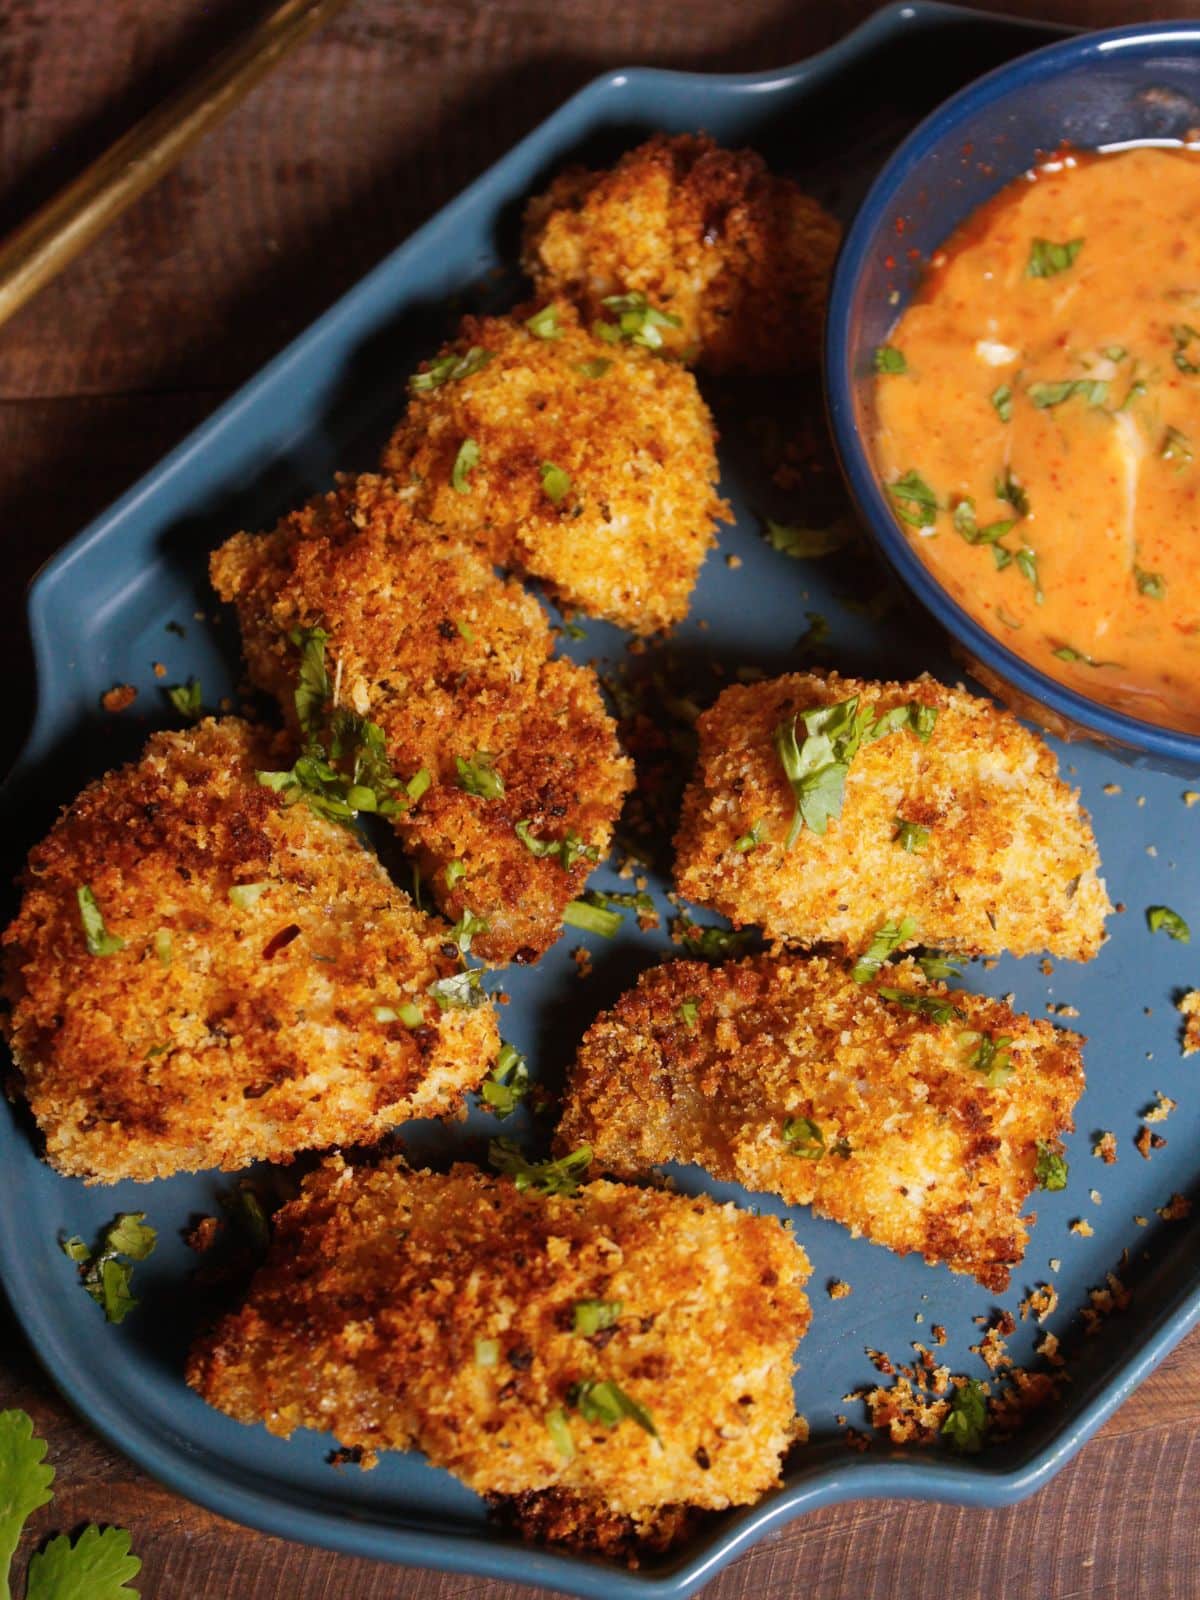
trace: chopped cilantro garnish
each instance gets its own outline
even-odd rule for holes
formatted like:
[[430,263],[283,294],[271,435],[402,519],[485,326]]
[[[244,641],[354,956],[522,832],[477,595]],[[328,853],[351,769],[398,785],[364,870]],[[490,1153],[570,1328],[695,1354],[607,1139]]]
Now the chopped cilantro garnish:
[[1036,603],[1041,604],[1045,598],[1042,590],[1035,551],[1030,546],[1022,546],[1015,554],[1015,561],[1018,571],[1033,585]]
[[622,919],[620,912],[609,910],[586,899],[578,899],[568,902],[563,915],[564,924],[608,938],[614,937],[621,927]]
[[1072,266],[1084,244],[1084,238],[1077,238],[1070,241],[1059,243],[1036,237],[1032,243],[1030,255],[1026,270],[1027,276],[1038,278],[1051,277],[1068,269]]
[[169,968],[173,959],[173,941],[171,932],[166,929],[158,929],[155,934],[153,944],[155,954],[160,964],[165,968]]
[[1038,1138],[1035,1168],[1035,1176],[1038,1187],[1047,1191],[1059,1191],[1065,1189],[1068,1179],[1069,1169],[1067,1161],[1044,1140]]
[[968,1379],[956,1388],[952,1397],[950,1410],[942,1426],[942,1433],[947,1436],[954,1448],[963,1453],[979,1453],[989,1425],[986,1396],[981,1381],[974,1379]]
[[456,945],[460,953],[464,956],[470,952],[472,941],[475,936],[487,933],[491,929],[487,920],[474,914],[470,909],[464,909],[463,915],[450,931],[449,939]]
[[1010,1048],[1014,1042],[1010,1036],[972,1033],[960,1035],[960,1043],[970,1050],[969,1067],[985,1076],[988,1086],[995,1087],[1003,1083],[1012,1071]]
[[93,890],[88,885],[80,885],[76,892],[81,921],[89,955],[102,957],[112,955],[124,948],[125,940],[107,931],[102,913]]
[[813,528],[783,524],[768,518],[766,525],[768,541],[773,549],[798,559],[816,559],[832,553],[844,547],[856,532],[849,519],[839,518],[825,528]]
[[514,830],[521,841],[534,856],[544,858],[557,855],[564,870],[570,871],[580,859],[595,863],[599,858],[599,847],[585,843],[574,830],[568,829],[565,837],[559,840],[543,839],[534,834],[529,820],[516,823]]
[[961,968],[943,953],[936,951],[929,951],[916,957],[917,962],[925,976],[929,979],[937,981],[947,981],[961,976]]
[[463,379],[479,371],[493,359],[494,352],[473,345],[463,356],[448,354],[431,362],[426,369],[411,376],[409,380],[409,389],[415,393],[424,393],[440,387],[446,383]]
[[817,1123],[808,1117],[795,1117],[786,1119],[782,1127],[782,1138],[790,1154],[806,1160],[820,1160],[826,1149],[823,1131]]
[[[830,820],[840,817],[849,767],[861,746],[905,727],[923,741],[928,738],[937,719],[937,709],[913,702],[876,717],[870,707],[860,707],[858,695],[845,701],[800,713],[777,725],[774,738],[778,756],[794,795],[795,807],[785,847],[790,850],[805,825],[818,834],[824,834]],[[796,722],[802,722],[807,735],[801,744],[797,739]]]
[[199,720],[203,714],[202,703],[202,691],[200,681],[192,677],[187,683],[170,686],[166,691],[169,700],[176,711],[190,720]]
[[1010,385],[1004,383],[993,390],[990,396],[990,401],[1003,423],[1010,423],[1012,414],[1012,391]]
[[228,892],[229,899],[234,906],[239,909],[248,909],[255,905],[258,900],[270,887],[270,883],[266,881],[232,885]]
[[902,989],[881,986],[875,991],[879,996],[898,1005],[911,1012],[928,1017],[937,1024],[943,1025],[955,1019],[962,1020],[964,1013],[943,997],[918,994]]
[[613,364],[611,358],[600,357],[576,364],[575,370],[588,379],[595,380],[606,374],[611,368]]
[[440,1010],[461,1009],[475,1009],[487,1004],[487,994],[482,988],[482,974],[479,968],[468,969],[431,983],[426,992],[434,998]]
[[1107,381],[1098,379],[1079,379],[1030,383],[1027,392],[1033,404],[1040,409],[1050,409],[1063,403],[1074,396],[1081,396],[1091,407],[1100,407],[1107,397],[1108,387]]
[[586,1174],[592,1159],[591,1147],[584,1144],[560,1159],[531,1163],[511,1140],[499,1138],[490,1141],[488,1152],[489,1163],[500,1173],[512,1177],[518,1191],[534,1190],[542,1193],[569,1195],[575,1193]]
[[747,945],[752,935],[746,930],[738,931],[713,925],[702,925],[694,922],[684,913],[672,923],[672,931],[680,935],[682,948],[690,955],[712,960],[722,960],[738,953]]
[[502,797],[505,791],[503,779],[493,768],[494,757],[489,752],[479,751],[469,760],[460,756],[456,758],[459,787],[469,794],[486,799],[494,799]]
[[763,822],[759,819],[748,831],[737,838],[734,843],[734,849],[743,854],[749,853],[758,848],[763,841]]
[[1052,653],[1056,658],[1065,662],[1082,664],[1095,669],[1107,667],[1120,667],[1122,663],[1115,661],[1107,661],[1094,658],[1070,645],[1064,644],[1055,648]]
[[[1171,331],[1176,347],[1173,353],[1173,361],[1179,371],[1188,375],[1200,375],[1200,331],[1188,324],[1173,325]],[[1196,346],[1195,359],[1188,353],[1193,345]]]
[[1030,514],[1031,504],[1026,490],[1013,475],[1011,469],[1006,467],[1004,473],[995,480],[994,491],[997,498],[1013,507],[1019,517],[1024,518]]
[[896,829],[895,840],[906,853],[920,853],[928,842],[930,835],[930,827],[896,818]]
[[1177,462],[1181,468],[1192,462],[1194,458],[1193,446],[1187,436],[1177,428],[1168,425],[1160,451],[1161,458]]
[[553,340],[561,337],[561,330],[556,306],[552,303],[540,309],[524,321],[526,328],[536,337],[546,340]]
[[889,344],[881,344],[875,348],[873,362],[875,371],[880,374],[904,374],[907,370],[907,362],[904,353],[898,348]]
[[565,1461],[569,1461],[574,1457],[575,1449],[566,1415],[562,1407],[555,1407],[545,1414],[545,1425],[558,1453]]
[[471,488],[469,479],[471,473],[480,461],[480,451],[477,442],[468,436],[461,444],[454,460],[451,476],[451,488],[461,494],[469,493]]
[[1190,929],[1186,921],[1175,911],[1164,905],[1148,907],[1146,914],[1148,926],[1151,932],[1166,931],[1173,940],[1184,943],[1190,943]]
[[888,486],[896,514],[909,525],[920,528],[930,525],[935,521],[938,509],[936,496],[933,490],[916,471],[912,469]]
[[410,800],[415,803],[427,792],[431,785],[431,777],[427,769],[422,767],[410,778],[405,786],[406,792]]
[[999,542],[1009,533],[1016,524],[1015,519],[1001,519],[980,528],[976,521],[974,503],[969,496],[957,501],[952,518],[954,528],[968,544],[999,546]]
[[[424,1020],[424,1015],[420,1007],[415,1002],[407,1002],[398,1007],[398,1018],[406,1026],[413,1028],[420,1026]],[[439,998],[438,1003],[441,1008],[446,1009]],[[482,989],[477,992],[482,996]]]
[[330,637],[326,631],[318,627],[304,630],[296,629],[289,633],[290,641],[299,649],[300,657],[294,699],[298,722],[303,733],[311,738],[318,725],[324,709],[332,694],[332,687],[325,664],[325,645]]
[[556,506],[560,505],[571,491],[572,481],[567,471],[551,462],[543,460],[539,469],[543,492]]
[[466,867],[463,861],[455,859],[448,863],[444,872],[444,879],[447,889],[452,889],[466,875]]
[[626,342],[657,351],[663,347],[662,328],[682,328],[682,319],[673,313],[663,312],[650,305],[644,293],[635,291],[627,294],[610,296],[603,299],[602,306],[618,315],[616,323],[598,321],[593,324],[593,334],[609,343]]
[[498,1364],[500,1352],[499,1341],[493,1338],[476,1338],[474,1342],[474,1362],[476,1366],[486,1368],[494,1367]]
[[677,1008],[676,1015],[683,1025],[690,1029],[698,1028],[699,1016],[699,1001],[693,997],[684,999]]
[[852,978],[859,983],[864,983],[870,980],[897,949],[915,938],[918,926],[913,918],[904,916],[899,923],[886,923],[877,930],[866,952],[858,958],[852,970]]
[[573,1332],[584,1337],[590,1337],[614,1326],[621,1314],[623,1307],[620,1300],[581,1299],[575,1302],[573,1308]]
[[587,1379],[574,1384],[566,1397],[568,1405],[578,1410],[586,1422],[612,1427],[619,1425],[625,1419],[633,1420],[646,1432],[657,1440],[659,1436],[651,1414],[612,1380],[595,1380]]
[[1109,345],[1102,348],[1102,354],[1109,360],[1118,363],[1124,359],[1128,353],[1125,347],[1120,345]]
[[119,1323],[139,1303],[130,1293],[133,1264],[148,1257],[155,1247],[157,1236],[156,1230],[145,1222],[145,1212],[121,1213],[104,1229],[94,1250],[88,1248],[83,1239],[74,1237],[61,1241],[62,1250],[79,1266],[81,1282],[88,1293],[103,1309],[108,1322]]
[[503,1041],[491,1072],[480,1087],[480,1096],[489,1109],[501,1120],[512,1114],[528,1093],[530,1081],[526,1058],[511,1044]]

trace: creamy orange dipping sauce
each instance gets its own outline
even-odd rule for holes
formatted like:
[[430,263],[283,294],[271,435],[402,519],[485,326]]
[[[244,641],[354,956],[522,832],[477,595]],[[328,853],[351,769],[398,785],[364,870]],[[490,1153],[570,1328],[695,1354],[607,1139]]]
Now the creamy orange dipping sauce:
[[1013,183],[969,221],[933,260],[922,292],[877,354],[875,459],[898,516],[922,559],[959,603],[1012,650],[1049,675],[1134,716],[1185,731],[1200,732],[1200,152],[1141,148],[1111,155],[1064,157]]

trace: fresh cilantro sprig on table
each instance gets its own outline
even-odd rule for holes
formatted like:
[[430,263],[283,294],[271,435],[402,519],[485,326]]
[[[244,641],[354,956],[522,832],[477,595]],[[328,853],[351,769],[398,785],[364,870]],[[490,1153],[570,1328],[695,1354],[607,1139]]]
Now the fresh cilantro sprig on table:
[[157,1241],[157,1231],[145,1221],[145,1213],[119,1213],[103,1231],[95,1249],[90,1249],[82,1238],[74,1236],[61,1241],[62,1250],[80,1269],[81,1282],[88,1293],[104,1311],[108,1322],[119,1324],[139,1303],[131,1294],[131,1282],[134,1263],[145,1260],[154,1249]]
[[[26,1578],[26,1600],[132,1600],[140,1592],[127,1586],[141,1569],[140,1559],[130,1553],[130,1535],[122,1529],[89,1524],[74,1543],[65,1535],[59,1535],[31,1557]],[[12,1600],[11,1565],[26,1520],[53,1499],[54,1469],[45,1462],[46,1442],[34,1435],[32,1420],[23,1410],[0,1411],[0,1600]]]

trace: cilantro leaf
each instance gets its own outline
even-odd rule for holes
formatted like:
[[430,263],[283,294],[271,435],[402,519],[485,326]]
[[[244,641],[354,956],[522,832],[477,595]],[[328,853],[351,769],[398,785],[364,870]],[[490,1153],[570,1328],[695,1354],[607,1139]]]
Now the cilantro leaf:
[[1174,426],[1168,426],[1159,452],[1163,459],[1178,462],[1180,469],[1194,460],[1194,451],[1188,436]]
[[454,461],[451,474],[451,488],[458,493],[465,494],[471,492],[470,474],[480,461],[480,451],[477,442],[472,438],[465,438],[460,446]]
[[298,721],[302,732],[308,737],[312,734],[332,694],[332,687],[325,664],[325,647],[330,635],[323,629],[318,627],[304,630],[297,629],[290,632],[289,637],[300,653],[300,657],[294,701]]
[[1043,278],[1050,277],[1069,269],[1074,263],[1085,241],[1082,237],[1059,243],[1041,238],[1034,238],[1025,274],[1030,277]]
[[951,1401],[951,1407],[942,1426],[942,1432],[957,1450],[964,1453],[977,1453],[981,1449],[989,1424],[986,1396],[981,1381],[968,1378],[963,1384],[957,1387]]
[[469,954],[474,936],[490,932],[490,925],[488,921],[472,912],[469,908],[464,908],[463,915],[451,929],[449,937],[463,956]]
[[1159,599],[1163,598],[1166,592],[1166,585],[1164,577],[1158,573],[1149,572],[1135,566],[1133,572],[1135,583],[1139,593],[1151,598]]
[[904,1009],[919,1015],[927,1016],[938,1025],[943,1025],[955,1019],[962,1020],[964,1013],[943,997],[939,996],[917,994],[903,989],[881,986],[875,991],[880,997],[899,1005]]
[[747,854],[758,848],[763,843],[763,823],[760,818],[748,831],[737,838],[734,843],[734,848],[738,853]]
[[[445,978],[437,980],[429,985],[426,992],[433,997],[440,1011],[459,1009],[474,1010],[486,1004],[488,997],[482,986],[482,971],[478,968],[469,968]],[[401,1013],[401,1020],[405,1020]]]
[[1009,1036],[968,1032],[961,1035],[959,1042],[972,1051],[968,1063],[970,1067],[984,1076],[989,1087],[998,1087],[1012,1074],[1011,1049],[1014,1040]]
[[460,756],[456,757],[459,787],[469,794],[486,799],[496,799],[504,796],[505,788],[501,775],[496,772],[493,765],[494,757],[486,751],[479,751],[469,760]]
[[624,1307],[619,1300],[582,1299],[575,1302],[573,1308],[573,1332],[584,1337],[590,1337],[615,1325]]
[[672,922],[672,933],[679,934],[683,949],[690,955],[710,960],[721,960],[739,953],[749,943],[752,936],[749,930],[734,930],[713,925],[703,925],[696,923],[684,913]]
[[1066,1159],[1046,1141],[1038,1139],[1036,1144],[1037,1152],[1035,1167],[1035,1176],[1038,1187],[1047,1191],[1059,1191],[1066,1188],[1069,1169]]
[[1012,390],[1008,384],[1000,384],[991,394],[989,398],[1001,421],[1008,424],[1011,420],[1012,412]]
[[157,1231],[145,1222],[145,1213],[120,1213],[104,1230],[94,1250],[89,1250],[84,1241],[76,1237],[61,1241],[62,1249],[80,1269],[80,1279],[88,1294],[102,1307],[109,1322],[117,1324],[139,1303],[131,1292],[133,1263],[146,1259],[156,1246]]
[[896,347],[885,343],[876,347],[873,358],[874,371],[879,374],[904,374],[907,370],[907,362],[903,351]]
[[1167,906],[1157,905],[1148,908],[1146,914],[1147,922],[1151,932],[1166,931],[1172,939],[1186,944],[1190,942],[1190,929],[1186,921],[1176,912]]
[[945,955],[937,951],[929,951],[916,957],[918,963],[926,978],[937,981],[947,981],[961,976],[961,968]]
[[540,1162],[530,1162],[510,1139],[498,1138],[490,1142],[488,1152],[489,1164],[500,1173],[512,1177],[518,1191],[534,1190],[542,1193],[569,1195],[575,1193],[586,1174],[592,1160],[591,1146],[582,1145],[562,1158]]
[[54,1469],[45,1462],[47,1442],[34,1436],[32,1419],[23,1411],[14,1409],[0,1412],[0,1600],[11,1600],[7,1581],[12,1558],[16,1550],[24,1523],[33,1512],[51,1501]]
[[917,924],[913,918],[906,916],[898,923],[886,923],[877,930],[867,950],[856,962],[852,970],[852,976],[857,983],[864,983],[874,976],[888,959],[900,946],[913,940],[917,932]]
[[1067,380],[1035,382],[1028,386],[1027,393],[1033,404],[1040,409],[1049,409],[1059,405],[1077,395],[1086,399],[1089,406],[1100,407],[1107,397],[1108,385],[1106,380],[1096,379]]
[[622,920],[620,912],[610,910],[587,899],[578,899],[568,902],[563,914],[564,924],[608,938],[615,936],[621,926]]
[[786,525],[769,518],[766,524],[768,542],[773,549],[797,559],[816,559],[840,550],[854,537],[855,528],[848,518],[839,518],[826,527],[820,528]]
[[920,853],[928,842],[931,830],[926,826],[897,818],[895,840],[906,853]]
[[526,1058],[511,1044],[503,1041],[491,1072],[480,1087],[480,1097],[498,1119],[503,1120],[513,1113],[528,1093],[530,1081]]
[[681,1002],[676,1011],[677,1018],[683,1025],[690,1029],[698,1028],[699,1018],[699,1001],[694,997],[687,997]]
[[187,683],[169,686],[166,690],[167,696],[174,709],[189,720],[199,720],[202,715],[202,691],[200,681],[192,677]]
[[592,330],[594,335],[609,343],[627,342],[647,349],[660,350],[663,346],[662,328],[682,328],[682,320],[678,315],[661,311],[650,305],[644,292],[634,291],[626,294],[609,296],[600,302],[607,309],[618,314],[616,323],[600,321],[594,322]]
[[98,957],[110,956],[124,948],[125,940],[107,931],[101,910],[92,889],[86,885],[80,885],[76,892],[81,921],[89,954]]
[[932,525],[936,519],[938,508],[935,492],[915,470],[911,469],[899,479],[888,485],[888,492],[892,499],[895,512],[904,521],[910,525],[919,528]]
[[1031,505],[1027,492],[1013,474],[1010,468],[1006,467],[1004,473],[995,479],[994,492],[997,498],[1013,507],[1020,519],[1030,515]]
[[[1173,361],[1178,370],[1187,375],[1200,375],[1200,331],[1188,324],[1173,325],[1171,331],[1176,347],[1173,353]],[[1196,345],[1196,360],[1192,359],[1189,351],[1192,344]]]
[[561,330],[556,306],[552,303],[541,308],[525,320],[525,326],[533,335],[544,340],[553,340],[561,337]]
[[559,840],[542,839],[533,833],[531,823],[526,819],[515,824],[514,830],[518,838],[535,857],[544,858],[557,855],[564,870],[570,871],[579,860],[584,859],[595,864],[599,858],[599,850],[597,846],[585,843],[573,829],[568,829],[565,837]]
[[587,1379],[574,1384],[566,1396],[568,1405],[578,1410],[585,1421],[610,1427],[617,1426],[626,1418],[634,1421],[646,1432],[656,1439],[660,1437],[650,1412],[612,1380],[597,1380]]
[[493,359],[494,352],[473,345],[464,355],[447,354],[434,360],[423,370],[411,376],[409,380],[409,388],[414,393],[424,393],[440,387],[446,383],[461,380],[479,371]]
[[539,468],[542,490],[555,506],[560,505],[571,491],[572,481],[567,471],[551,462],[543,461]]
[[73,1544],[67,1535],[60,1535],[32,1557],[28,1570],[27,1600],[130,1600],[139,1592],[126,1586],[141,1570],[141,1560],[130,1552],[131,1535],[124,1529],[109,1527],[102,1530],[93,1524],[88,1526]]
[[790,1154],[806,1160],[819,1160],[824,1156],[826,1149],[824,1134],[819,1125],[809,1117],[796,1117],[785,1120],[782,1127],[782,1138]]

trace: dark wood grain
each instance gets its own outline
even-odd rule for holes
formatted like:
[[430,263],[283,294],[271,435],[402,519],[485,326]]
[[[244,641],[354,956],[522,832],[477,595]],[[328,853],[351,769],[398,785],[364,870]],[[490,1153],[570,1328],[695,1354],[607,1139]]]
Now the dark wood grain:
[[[0,333],[0,529],[8,578],[0,591],[0,665],[10,684],[0,760],[16,751],[30,694],[20,590],[35,568],[376,260],[579,85],[606,67],[633,62],[725,70],[773,67],[826,45],[875,8],[857,0],[675,0],[669,4],[619,0],[361,0],[293,57],[168,178]],[[1186,1342],[1061,1475],[1033,1501],[996,1513],[880,1501],[832,1508],[810,1515],[736,1563],[706,1591],[706,1600],[852,1600],[1192,1599],[1200,1588],[1200,1334]],[[6,0],[0,8],[0,231],[17,222],[247,22],[246,0]],[[141,1591],[154,1600],[233,1595],[242,1600],[419,1600],[529,1595],[511,1585],[411,1572],[292,1546],[231,1526],[163,1490],[102,1445],[55,1397],[7,1314],[0,1310],[0,1406],[25,1406],[48,1441],[60,1484],[54,1507],[36,1517],[25,1550],[47,1531],[94,1519],[127,1525],[144,1563]],[[1171,15],[1200,16],[1200,0],[1150,6],[1127,0],[993,0],[988,9],[1098,26]]]

